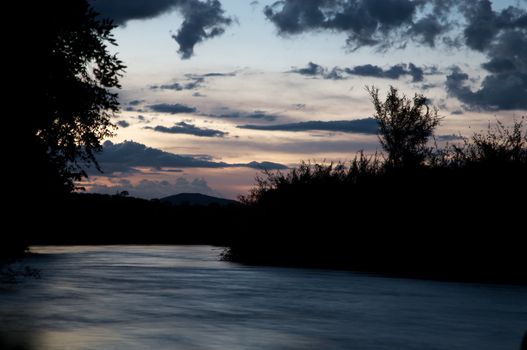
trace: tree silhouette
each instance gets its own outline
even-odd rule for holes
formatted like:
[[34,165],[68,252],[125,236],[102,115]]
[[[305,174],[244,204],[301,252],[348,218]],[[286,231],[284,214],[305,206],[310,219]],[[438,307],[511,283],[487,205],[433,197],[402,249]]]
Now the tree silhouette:
[[429,107],[427,100],[423,95],[417,94],[411,99],[407,98],[405,95],[399,96],[397,88],[391,87],[384,103],[379,99],[379,89],[372,86],[367,88],[374,106],[376,113],[374,117],[377,121],[379,125],[379,138],[381,145],[388,155],[386,166],[397,168],[406,167],[404,168],[414,167],[422,164],[429,152],[427,145],[429,137],[432,136],[435,127],[439,125],[440,119],[438,115],[437,109]]
[[[75,188],[75,182],[85,176],[85,167],[92,165],[98,167],[94,156],[101,148],[101,141],[112,134],[114,126],[111,119],[119,107],[116,91],[119,87],[119,80],[125,67],[115,54],[111,53],[110,46],[116,44],[112,34],[114,26],[111,21],[101,19],[91,8],[87,0],[16,2],[11,12],[21,14],[9,27],[4,46],[5,56],[8,60],[4,72],[11,79],[4,85],[8,97],[4,98],[5,106],[12,109],[3,114],[2,140],[8,139],[2,150],[5,168],[7,195],[4,216],[6,220],[4,226],[14,228],[0,238],[0,263],[11,260],[23,252],[29,242],[28,232],[45,235],[40,228],[46,220],[58,227],[64,224],[64,214],[56,203]],[[77,212],[80,218],[89,214]]]
[[40,189],[44,189],[51,193],[68,192],[74,189],[74,181],[79,180],[86,175],[83,166],[93,164],[98,168],[94,154],[101,149],[101,139],[111,136],[114,126],[110,119],[119,108],[115,89],[120,87],[119,80],[125,67],[115,54],[110,53],[108,45],[117,45],[111,33],[114,26],[111,21],[100,19],[97,13],[92,10],[86,0],[70,0],[31,5],[31,24],[34,29],[31,33],[33,56],[29,53],[25,55],[39,63],[35,69],[35,62],[26,65],[25,69],[31,77],[33,83],[27,100],[31,102],[25,106],[25,112],[16,126],[16,132],[22,139],[24,147],[24,154],[19,155],[30,168],[31,180]]

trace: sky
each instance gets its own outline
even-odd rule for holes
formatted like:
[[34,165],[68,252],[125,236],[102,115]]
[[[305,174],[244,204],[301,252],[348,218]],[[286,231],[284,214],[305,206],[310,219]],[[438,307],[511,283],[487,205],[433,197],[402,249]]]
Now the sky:
[[370,98],[365,87],[375,85],[383,96],[391,85],[406,95],[424,94],[444,118],[435,135],[439,143],[452,142],[486,128],[488,124],[500,120],[507,124],[527,113],[527,0],[286,0],[282,1],[216,0],[90,0],[101,17],[113,19],[118,26],[113,32],[119,46],[110,48],[127,66],[118,92],[122,109],[114,121],[118,127],[113,138],[106,140],[98,160],[104,173],[91,169],[89,177],[83,184],[89,192],[114,193],[126,190],[134,197],[157,198],[183,192],[196,192],[230,198],[247,193],[262,170],[284,170],[305,161],[348,161],[360,150],[370,153],[380,151]]

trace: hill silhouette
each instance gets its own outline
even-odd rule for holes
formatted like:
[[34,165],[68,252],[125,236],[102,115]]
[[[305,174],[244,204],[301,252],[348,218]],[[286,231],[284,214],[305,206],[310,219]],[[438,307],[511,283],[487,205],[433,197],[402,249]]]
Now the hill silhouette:
[[158,200],[162,203],[168,203],[174,205],[184,205],[201,206],[218,205],[222,206],[235,205],[239,205],[240,203],[234,200],[222,198],[206,195],[199,193],[181,193],[175,195],[164,197]]

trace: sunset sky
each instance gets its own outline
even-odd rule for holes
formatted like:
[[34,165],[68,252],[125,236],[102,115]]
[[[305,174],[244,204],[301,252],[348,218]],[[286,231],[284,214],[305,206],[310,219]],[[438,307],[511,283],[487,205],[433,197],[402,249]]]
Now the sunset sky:
[[119,27],[114,31],[118,46],[112,49],[127,66],[119,93],[122,110],[115,122],[119,127],[98,158],[105,174],[92,172],[86,187],[92,192],[113,193],[124,190],[137,197],[157,198],[181,192],[197,192],[232,198],[247,191],[260,168],[277,169],[293,166],[303,160],[327,161],[348,160],[359,150],[374,152],[379,149],[372,115],[373,109],[364,86],[376,85],[385,94],[391,84],[407,95],[424,93],[444,118],[436,134],[439,143],[452,142],[459,136],[483,129],[497,118],[507,123],[527,113],[527,1],[443,0],[313,0],[258,1],[238,0],[161,0],[155,1],[93,0],[94,7],[105,17],[113,18]]

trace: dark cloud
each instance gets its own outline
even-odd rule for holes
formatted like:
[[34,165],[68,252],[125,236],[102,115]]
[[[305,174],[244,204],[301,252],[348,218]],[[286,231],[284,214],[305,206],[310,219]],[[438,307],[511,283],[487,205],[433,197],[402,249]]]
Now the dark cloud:
[[117,125],[122,128],[126,128],[130,126],[130,123],[124,120],[121,120],[117,122]]
[[435,83],[425,83],[420,85],[420,89],[425,90],[430,90],[430,89],[438,87],[439,85]]
[[430,14],[416,21],[413,25],[410,30],[410,34],[412,34],[419,43],[433,47],[436,45],[437,38],[441,35],[448,31],[450,27],[448,24],[442,23],[434,14]]
[[175,104],[170,104],[163,103],[159,104],[155,104],[146,106],[153,111],[155,112],[164,113],[174,114],[185,113],[193,113],[197,111],[196,107],[192,107],[177,103]]
[[178,11],[184,18],[183,22],[177,33],[171,36],[179,45],[179,53],[183,59],[188,59],[193,55],[195,45],[203,41],[214,37],[223,34],[226,28],[232,24],[233,20],[226,16],[221,4],[218,0],[157,0],[153,1],[133,0],[92,0],[92,4],[96,11],[100,13],[103,17],[112,19],[116,24],[124,24],[130,20],[141,20],[153,18],[165,13],[173,11]]
[[[220,168],[243,167],[258,169],[263,167],[269,169],[285,169],[286,167],[280,164],[267,162],[253,162],[245,164],[230,164],[223,162],[215,162],[211,156],[203,155],[179,155],[171,153],[154,148],[148,147],[143,144],[131,141],[127,141],[115,144],[107,140],[103,146],[103,150],[97,156],[97,160],[102,169],[105,173],[110,174],[118,172],[123,173],[128,173],[136,171],[135,168],[144,167],[157,169],[170,168]],[[95,175],[97,173],[91,172]]]
[[141,123],[147,124],[151,122],[152,121],[146,118],[146,117],[142,115],[139,115],[136,117],[140,124]]
[[[404,48],[408,42],[412,41],[425,46],[436,47],[440,44],[459,49],[463,47],[483,53],[489,59],[482,66],[489,74],[482,82],[478,90],[472,91],[463,84],[455,86],[452,76],[448,82],[451,93],[473,109],[524,109],[527,98],[525,79],[527,72],[527,10],[523,1],[499,10],[493,9],[491,0],[467,0],[461,1],[445,0],[284,0],[265,7],[264,12],[266,16],[277,28],[280,35],[291,35],[314,31],[325,31],[345,33],[347,37],[347,44],[353,49],[363,46],[375,46],[380,50],[392,47]],[[386,70],[370,69],[368,75],[395,79],[406,74],[411,75],[414,81],[421,81],[423,73],[411,66],[407,67],[408,73],[403,73],[402,67],[396,65]],[[339,79],[343,76],[337,71],[331,74],[321,66],[311,63],[308,67],[296,70],[299,74],[324,77],[331,79]],[[367,75],[363,69],[362,74]]]
[[143,112],[143,110],[141,107],[142,104],[146,102],[145,100],[136,99],[128,102],[126,107],[123,108],[125,109],[123,110],[132,112],[134,111],[139,112]]
[[273,131],[287,131],[291,132],[314,131],[322,131],[341,132],[354,133],[373,134],[377,134],[378,130],[377,122],[372,118],[365,118],[363,119],[335,121],[311,121],[295,123],[272,125],[244,125],[238,126],[239,128],[256,130]]
[[485,52],[489,47],[493,45],[495,40],[500,40],[500,36],[505,32],[519,30],[527,28],[527,17],[526,12],[518,7],[510,6],[499,12],[492,10],[492,3],[488,0],[481,0],[479,1],[472,1],[462,5],[462,9],[464,13],[467,23],[463,33],[466,45],[471,48],[478,51]]
[[290,72],[295,73],[302,74],[300,75],[315,76],[322,76],[325,74],[326,70],[325,68],[315,63],[311,62],[309,62],[306,68],[293,68]]
[[508,58],[500,57],[496,57],[491,59],[491,60],[487,62],[482,64],[482,67],[486,70],[492,73],[504,73],[514,71],[516,67],[512,60]]
[[129,100],[128,105],[133,106],[137,106],[145,102],[145,100],[136,100],[138,99],[130,101]]
[[169,84],[158,85],[154,85],[150,87],[150,88],[154,90],[158,89],[173,90],[178,91],[195,89],[200,86],[200,84],[204,81],[202,80],[200,81],[195,81],[187,83],[182,84],[177,82]]
[[104,172],[133,172],[135,167],[143,167],[160,168],[164,167],[171,168],[185,168],[189,167],[210,168],[219,168],[227,166],[227,163],[209,161],[189,156],[178,155],[153,148],[148,147],[143,144],[131,141],[127,141],[115,144],[109,141],[105,141],[102,152],[97,156],[97,160]]
[[208,73],[200,75],[193,74],[192,76],[197,77],[205,77],[203,78],[212,77],[231,77],[236,76],[237,73],[235,72],[222,73],[214,72],[210,72],[212,73]]
[[180,1],[174,0],[158,0],[154,1],[132,0],[92,0],[91,3],[95,10],[100,13],[102,17],[109,18],[113,20],[117,24],[121,25],[130,20],[142,20],[154,18],[166,12],[174,11]]
[[298,68],[294,67],[288,72],[293,73],[314,77],[321,77],[325,79],[334,80],[340,80],[345,78],[343,75],[343,70],[338,67],[334,67],[331,71],[322,66],[312,62],[309,62],[307,66],[303,68]]
[[398,79],[402,76],[411,76],[413,82],[422,82],[425,74],[435,74],[430,70],[426,72],[423,68],[418,67],[412,63],[395,65],[388,68],[386,70],[378,66],[369,64],[357,66],[350,68],[345,68],[335,67],[330,70],[322,66],[312,62],[309,62],[305,68],[294,68],[289,72],[314,77],[321,77],[325,79],[336,80],[346,79],[346,75],[355,75],[391,79]]
[[194,0],[186,0],[181,8],[183,14],[185,19],[179,32],[171,37],[180,45],[178,51],[183,59],[189,59],[193,54],[194,46],[198,43],[204,40],[209,39],[224,33],[226,27],[232,23],[232,19],[225,16],[221,4],[218,0],[208,0],[205,2]]
[[264,14],[276,27],[280,35],[293,35],[307,32],[326,31],[343,33],[347,35],[346,43],[350,48],[355,49],[364,46],[376,46],[380,49],[384,49],[394,46],[405,47],[408,41],[414,41],[419,44],[434,47],[439,42],[457,42],[456,38],[451,35],[452,29],[456,28],[457,18],[452,20],[459,12],[463,13],[468,17],[471,11],[481,0],[467,0],[463,1],[445,0],[298,0],[282,0],[265,7]]
[[504,110],[527,109],[527,74],[520,72],[510,73],[492,74],[485,77],[482,82],[480,88],[474,91],[467,85],[469,78],[468,74],[464,73],[459,67],[455,67],[451,73],[446,78],[446,87],[449,94],[457,98],[466,105],[467,109],[478,110]]
[[386,76],[384,70],[380,67],[375,65],[367,64],[365,65],[356,66],[353,68],[346,68],[346,72],[349,74],[364,76],[382,77]]
[[418,67],[411,63],[408,66],[408,76],[409,74],[412,78],[412,81],[415,82],[419,82],[423,81],[424,77],[423,77],[425,73],[422,68]]
[[255,111],[252,113],[247,114],[243,117],[245,118],[248,119],[255,119],[267,121],[274,121],[278,119],[279,117],[275,115],[266,113],[265,111]]
[[376,45],[385,46],[397,38],[398,34],[412,32],[421,37],[426,34],[428,39],[432,31],[429,26],[422,22],[415,28],[416,15],[423,1],[399,0],[286,0],[277,2],[264,8],[264,14],[277,28],[281,35],[299,34],[308,31],[315,31],[326,30],[336,32],[342,32],[348,35],[347,44],[353,48]]
[[148,180],[144,179],[135,185],[126,179],[120,179],[109,185],[99,184],[95,184],[88,189],[90,193],[115,194],[124,191],[128,191],[131,196],[149,199],[166,197],[167,196],[182,193],[200,193],[212,196],[222,196],[211,188],[205,179],[201,178],[195,178],[191,180],[184,177],[177,177],[174,182],[166,181]]
[[288,167],[284,165],[278,163],[263,161],[265,162],[261,162],[251,161],[253,162],[245,163],[239,163],[231,165],[233,167],[245,167],[260,170],[281,170],[288,169]]
[[459,110],[455,110],[450,113],[452,115],[460,115],[464,114],[463,110],[457,109]]
[[470,77],[457,67],[447,76],[446,85],[449,94],[456,97],[470,109],[479,110],[498,110],[527,109],[527,12],[525,8],[510,6],[496,12],[492,7],[492,3],[488,0],[473,0],[458,3],[454,8],[459,10],[466,22],[463,28],[461,42],[471,49],[485,54],[488,59],[482,66],[489,74],[483,79],[479,88],[472,89],[466,84]]
[[236,72],[223,73],[211,72],[213,73],[200,74],[186,74],[187,81],[183,83],[179,82],[169,83],[170,84],[154,85],[149,88],[154,90],[158,89],[173,90],[177,91],[188,90],[193,90],[202,87],[205,83],[206,78],[223,77],[231,77],[236,76]]
[[334,67],[333,69],[326,74],[324,76],[325,79],[334,80],[340,80],[345,79],[345,76],[343,74],[344,70],[338,67]]
[[278,120],[279,116],[262,111],[257,110],[249,113],[245,112],[241,112],[235,111],[227,113],[217,114],[211,114],[207,115],[208,117],[224,119],[239,119],[254,120],[273,121]]
[[187,134],[196,136],[201,137],[224,137],[229,133],[218,130],[205,128],[201,128],[189,123],[184,122],[180,122],[171,127],[167,127],[159,125],[154,127],[144,127],[147,129],[152,130],[157,132],[175,134]]
[[453,80],[452,76],[447,77],[447,85],[450,93],[472,108],[490,110],[501,109],[505,110],[518,109],[527,109],[527,15],[526,11],[510,7],[498,13],[489,8],[487,1],[480,1],[479,5],[467,16],[470,20],[469,24],[464,33],[467,45],[476,50],[486,53],[490,60],[481,66],[490,73],[483,80],[479,89],[474,92],[465,86],[462,81]]
[[405,64],[400,64],[392,66],[385,70],[379,66],[368,64],[345,69],[345,73],[352,75],[366,76],[382,78],[393,79],[398,79],[402,76],[408,75],[412,77],[412,82],[419,82],[423,81],[424,74],[424,70],[411,63],[407,65]]
[[439,141],[456,141],[463,140],[463,137],[459,135],[453,134],[448,134],[444,135],[439,135],[435,136],[435,139]]

